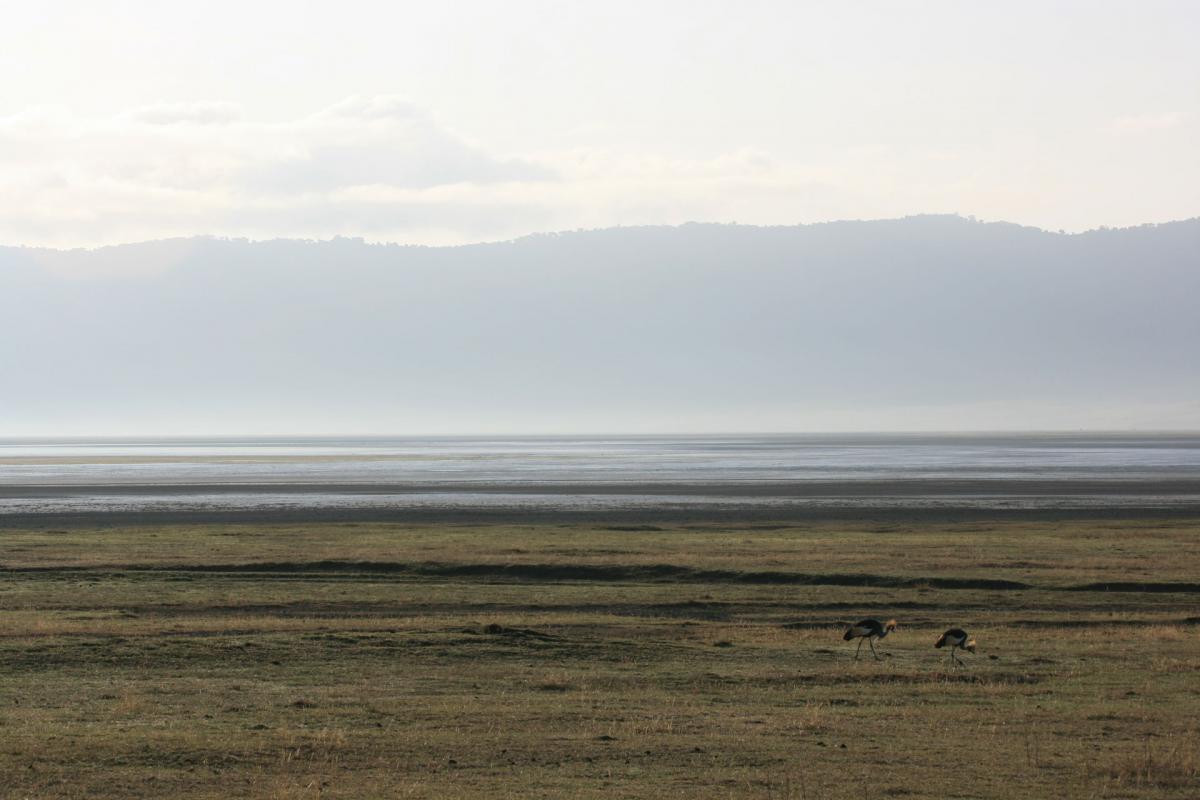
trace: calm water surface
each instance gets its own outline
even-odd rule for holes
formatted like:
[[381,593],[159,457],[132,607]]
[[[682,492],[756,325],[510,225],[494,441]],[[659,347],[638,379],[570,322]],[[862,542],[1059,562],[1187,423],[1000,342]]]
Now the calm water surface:
[[1200,486],[1200,434],[1132,434],[695,436],[468,438],[317,438],[86,440],[0,440],[0,514],[92,509],[233,508],[328,506],[516,505],[585,508],[647,504],[850,504],[890,497],[897,503],[933,503],[952,495],[958,503],[1014,504],[1079,502],[1121,504],[1136,496],[1139,503],[1197,502],[1191,483]]

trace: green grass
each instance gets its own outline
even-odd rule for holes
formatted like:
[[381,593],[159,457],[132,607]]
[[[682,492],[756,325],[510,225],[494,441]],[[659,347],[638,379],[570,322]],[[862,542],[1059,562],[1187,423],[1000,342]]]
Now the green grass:
[[[387,797],[706,798],[1195,798],[1200,792],[1200,597],[1200,522],[1155,522],[938,525],[668,526],[644,531],[578,526],[230,525],[0,531],[0,797],[359,798]],[[897,618],[901,628],[878,646],[887,658],[854,660],[841,626],[865,615]],[[966,627],[980,642],[966,669],[954,669],[931,643],[951,624]],[[1120,581],[1139,591],[1080,590],[1082,586]]]

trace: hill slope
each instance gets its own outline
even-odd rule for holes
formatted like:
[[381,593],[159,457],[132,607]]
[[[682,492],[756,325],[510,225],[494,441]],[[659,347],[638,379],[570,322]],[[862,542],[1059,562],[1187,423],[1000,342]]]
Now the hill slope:
[[616,229],[530,237],[513,242],[442,249],[372,245],[355,240],[244,242],[201,238],[69,252],[0,247],[0,435],[150,431],[408,432],[465,431],[1166,427],[1200,427],[1200,220],[1071,235],[952,217],[917,217],[895,220],[768,228],[710,225]]

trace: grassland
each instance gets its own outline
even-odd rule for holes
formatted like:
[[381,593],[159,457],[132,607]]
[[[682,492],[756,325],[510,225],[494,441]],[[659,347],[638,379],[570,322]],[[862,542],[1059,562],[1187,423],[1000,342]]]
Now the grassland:
[[[1200,521],[1113,521],[670,526],[298,524],[0,530],[0,798],[376,798],[407,797],[520,798],[1196,798],[1200,785]],[[841,626],[862,616],[896,617],[901,628],[878,646],[886,658],[853,660]],[[957,669],[931,643],[950,625],[967,627],[981,648]]]

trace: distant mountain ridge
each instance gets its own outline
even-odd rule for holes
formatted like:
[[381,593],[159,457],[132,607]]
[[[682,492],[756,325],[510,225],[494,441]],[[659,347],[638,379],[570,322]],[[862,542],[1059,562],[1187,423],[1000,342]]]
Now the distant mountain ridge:
[[944,215],[774,227],[699,224],[595,230],[531,236],[508,242],[442,248],[368,244],[355,239],[248,241],[198,237],[75,252],[0,246],[0,434],[99,433],[149,426],[155,431],[283,430],[290,431],[784,430],[1027,427],[1200,427],[1200,219],[1071,235]]
[[340,241],[359,242],[373,246],[408,249],[451,249],[517,243],[525,240],[589,234],[600,234],[618,231],[681,230],[704,228],[738,228],[748,230],[796,230],[843,226],[909,224],[919,221],[939,221],[1015,229],[1067,237],[1077,237],[1105,233],[1151,229],[1200,223],[1200,216],[1188,218],[1120,227],[1102,226],[1082,231],[1069,232],[1002,220],[984,221],[969,215],[927,213],[894,218],[833,220],[818,222],[786,224],[756,224],[709,222],[690,222],[679,224],[620,225],[615,227],[567,229],[537,232],[503,240],[491,240],[453,245],[435,245],[382,241],[368,241],[362,236],[337,236],[329,238],[277,237],[265,239],[207,234],[171,237],[89,247],[60,248],[43,246],[0,243],[0,251],[63,253],[92,253],[119,248],[142,247],[172,243],[212,241],[254,244],[277,242],[298,242],[312,244]]

